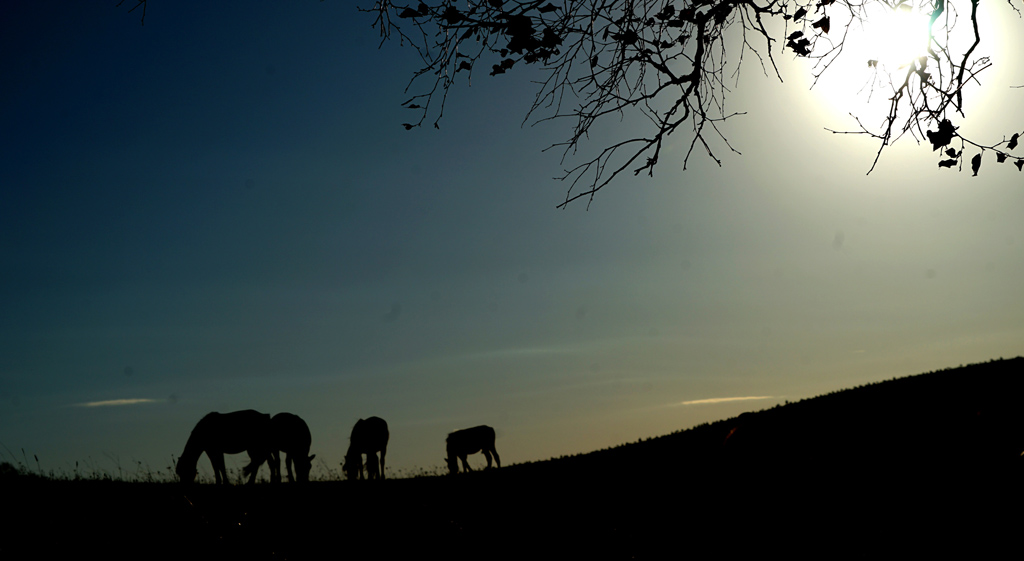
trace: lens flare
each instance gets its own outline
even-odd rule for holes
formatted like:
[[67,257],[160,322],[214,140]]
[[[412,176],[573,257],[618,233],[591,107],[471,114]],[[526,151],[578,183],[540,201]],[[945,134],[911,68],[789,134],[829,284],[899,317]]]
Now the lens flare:
[[929,41],[928,29],[930,17],[905,5],[892,10],[886,9],[872,15],[865,25],[867,44],[871,59],[887,67],[896,67],[906,65],[915,59],[926,55]]

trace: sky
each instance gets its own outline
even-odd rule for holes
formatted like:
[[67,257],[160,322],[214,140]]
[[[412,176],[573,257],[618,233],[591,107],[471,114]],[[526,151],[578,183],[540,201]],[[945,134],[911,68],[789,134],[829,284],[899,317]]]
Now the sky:
[[[687,137],[668,143],[653,177],[621,178],[599,193],[592,204],[555,208],[565,197],[558,154],[541,150],[572,132],[565,121],[522,126],[533,93],[528,73],[478,77],[452,91],[441,128],[403,130],[411,112],[401,107],[416,61],[410,51],[380,41],[369,17],[347,2],[224,1],[153,4],[144,20],[113,3],[4,3],[0,13],[0,459],[65,474],[84,468],[122,475],[167,471],[195,424],[207,412],[252,409],[301,415],[313,431],[314,477],[336,475],[355,421],[375,414],[390,423],[387,470],[392,477],[442,466],[447,432],[481,424],[494,426],[503,464],[518,463],[595,450],[857,385],[1024,353],[1024,174],[986,159],[980,176],[938,169],[931,149],[908,138],[887,150],[869,176],[877,145],[864,137],[832,134],[825,127],[848,130],[861,62],[811,89],[807,62],[776,54],[784,82],[748,63],[728,103],[745,114],[724,129],[741,155],[722,152],[723,167],[698,156],[682,171]],[[970,131],[997,135],[1023,123],[1024,68],[996,25],[992,28],[993,69],[968,105]],[[615,122],[596,132],[587,149],[635,129],[636,122]],[[989,22],[1013,17],[995,4]]]

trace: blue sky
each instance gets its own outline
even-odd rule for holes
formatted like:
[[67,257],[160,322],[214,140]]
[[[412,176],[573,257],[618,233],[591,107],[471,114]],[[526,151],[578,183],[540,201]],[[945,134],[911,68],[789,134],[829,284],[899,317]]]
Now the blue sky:
[[[453,91],[441,129],[405,130],[404,88],[417,63],[408,51],[379,43],[369,20],[348,2],[223,2],[152,5],[142,27],[137,15],[108,5],[28,3],[0,7],[0,154],[0,437],[2,460],[38,455],[44,469],[69,470],[75,461],[165,468],[205,412],[248,409],[299,414],[310,424],[321,470],[338,468],[354,421],[375,414],[391,424],[390,466],[397,470],[441,465],[446,432],[483,423],[496,427],[501,458],[509,463],[592,450],[858,384],[1024,352],[1024,241],[1022,176],[1015,168],[987,162],[978,178],[937,169],[933,153],[909,139],[890,149],[869,177],[875,145],[863,138],[829,134],[823,127],[850,128],[841,82],[809,91],[806,66],[779,56],[785,84],[765,77],[749,64],[730,104],[748,114],[727,125],[731,141],[744,155],[725,154],[724,168],[698,157],[682,172],[685,137],[668,145],[653,179],[625,177],[600,193],[591,207],[554,208],[565,197],[557,155],[540,150],[568,135],[567,122],[520,127],[532,95],[528,75],[482,76]],[[1020,119],[1021,64],[999,55],[971,125],[982,131]],[[595,136],[592,147],[632,127],[627,121]]]

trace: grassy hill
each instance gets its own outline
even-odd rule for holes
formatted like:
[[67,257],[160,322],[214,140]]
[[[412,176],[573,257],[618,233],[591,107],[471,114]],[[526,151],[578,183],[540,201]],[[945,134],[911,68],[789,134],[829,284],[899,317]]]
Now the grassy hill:
[[822,557],[963,554],[986,557],[1014,544],[1024,518],[1021,512],[1024,438],[1024,358],[1017,357],[887,381],[833,393],[606,450],[465,475],[370,482],[317,482],[307,485],[258,485],[250,488],[100,481],[53,481],[11,474],[0,479],[3,500],[1,556],[12,559],[41,554],[123,553],[146,558],[225,558],[290,559],[368,557],[390,559],[432,556],[496,559],[649,559],[780,554]]

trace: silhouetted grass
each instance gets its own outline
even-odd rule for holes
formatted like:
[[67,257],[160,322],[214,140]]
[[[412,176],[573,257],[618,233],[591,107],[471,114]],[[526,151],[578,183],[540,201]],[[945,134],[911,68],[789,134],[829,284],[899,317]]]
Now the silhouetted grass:
[[918,558],[939,552],[945,557],[988,558],[1014,547],[1021,523],[1024,435],[1024,358],[997,361],[882,382],[788,404],[601,451],[449,477],[436,477],[441,469],[397,472],[387,482],[326,480],[333,472],[326,465],[309,485],[171,485],[143,464],[89,480],[76,467],[73,478],[45,478],[11,462],[0,464],[4,505],[0,526],[7,532],[0,546],[4,559],[46,555],[80,556],[85,551],[126,551],[146,558],[265,559],[480,557],[491,559],[615,559],[729,558],[776,555],[824,558],[856,556]]

